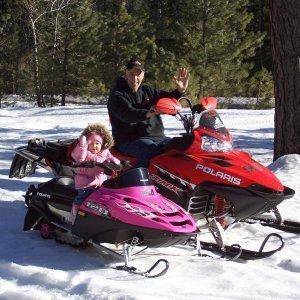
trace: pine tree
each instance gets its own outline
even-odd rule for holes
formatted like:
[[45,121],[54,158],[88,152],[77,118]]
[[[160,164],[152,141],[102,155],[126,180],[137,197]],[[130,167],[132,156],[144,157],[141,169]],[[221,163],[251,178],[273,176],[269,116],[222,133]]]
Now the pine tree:
[[23,93],[30,90],[30,72],[27,62],[29,51],[28,39],[30,38],[29,29],[26,23],[24,23],[24,15],[25,13],[18,1],[7,0],[1,7],[0,22],[0,31],[1,35],[0,48],[0,71],[1,93],[6,93],[10,94]]
[[167,89],[173,88],[174,84],[173,85],[172,77],[180,66],[187,66],[186,58],[188,49],[186,48],[185,41],[185,36],[187,32],[185,25],[185,14],[186,4],[184,0],[174,1],[170,0],[162,1],[147,1],[147,25],[148,29],[145,33],[149,38],[149,43],[147,49],[147,55],[146,59],[148,63],[148,79],[154,86]]
[[100,17],[104,19],[105,25],[99,34],[100,39],[102,43],[102,50],[99,54],[98,60],[99,62],[99,73],[104,83],[107,90],[111,87],[115,79],[120,73],[124,72],[125,67],[124,66],[126,61],[134,56],[140,56],[142,60],[146,58],[148,44],[151,43],[151,39],[144,34],[144,30],[148,25],[144,16],[145,11],[142,7],[137,11],[135,11],[136,5],[142,2],[136,1],[126,1],[122,0],[117,2],[112,2],[108,1],[97,7],[101,13]]
[[261,46],[257,50],[255,55],[252,59],[255,65],[254,71],[261,70],[264,68],[271,72],[272,72],[272,56],[270,38],[270,34],[269,9],[268,0],[253,0],[248,2],[247,9],[253,14],[253,18],[250,24],[249,29],[254,32],[257,32],[265,34],[265,37]]
[[147,30],[143,32],[149,40],[147,51],[146,62],[148,62],[149,78],[152,84],[167,87],[173,86],[171,78],[179,67],[186,66],[191,70],[193,76],[190,82],[189,90],[190,96],[197,96],[211,94],[221,96],[241,95],[248,92],[246,83],[249,78],[253,65],[247,60],[254,56],[257,48],[262,42],[264,35],[250,30],[248,27],[253,17],[247,8],[247,0],[230,1],[212,0],[201,0],[197,1],[187,0],[172,1],[168,0],[148,0],[146,8]]
[[98,15],[98,13],[93,10],[92,1],[88,0],[84,0],[79,6],[78,3],[73,3],[67,7],[64,11],[62,26],[62,38],[59,56],[61,62],[61,76],[59,76],[61,84],[62,104],[64,106],[66,94],[75,94],[73,95],[84,94],[88,91],[87,87],[96,90],[95,87],[99,85],[98,63],[99,54],[102,50],[102,42],[98,35],[103,29],[103,23]]
[[246,30],[253,16],[246,9],[246,0],[228,1],[223,1],[215,0],[211,1],[203,0],[196,3],[190,3],[193,7],[190,18],[191,22],[188,25],[189,35],[187,36],[188,42],[188,48],[191,49],[188,59],[190,65],[194,66],[193,70],[196,86],[198,86],[198,95],[204,95],[211,94],[221,96],[230,96],[243,94],[243,86],[249,76],[252,66],[246,62],[248,58],[253,56],[257,47],[262,43],[263,36]]

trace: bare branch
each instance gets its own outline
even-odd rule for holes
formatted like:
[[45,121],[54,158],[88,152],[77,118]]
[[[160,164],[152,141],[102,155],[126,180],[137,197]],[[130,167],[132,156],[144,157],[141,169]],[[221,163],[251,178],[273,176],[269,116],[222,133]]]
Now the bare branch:
[[55,12],[60,11],[67,7],[71,1],[72,0],[61,0],[61,1],[57,7],[58,8],[54,8],[54,5],[59,1],[57,0],[44,1],[50,4],[50,8],[46,9],[42,12],[41,12],[36,16],[34,17],[35,13],[36,15],[38,10],[36,2],[35,1],[25,0],[24,1],[25,7],[26,7],[30,14],[34,24],[43,16],[46,14]]

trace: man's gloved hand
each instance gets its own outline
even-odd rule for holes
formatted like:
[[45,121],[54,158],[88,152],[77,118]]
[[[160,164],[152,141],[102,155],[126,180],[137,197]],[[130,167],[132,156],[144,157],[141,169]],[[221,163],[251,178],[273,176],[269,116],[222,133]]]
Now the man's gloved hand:
[[203,104],[197,104],[192,107],[192,112],[195,113],[195,112],[200,113],[206,109],[201,105]]
[[161,113],[154,107],[156,106],[152,106],[148,112],[147,111],[146,117],[149,118],[159,114]]

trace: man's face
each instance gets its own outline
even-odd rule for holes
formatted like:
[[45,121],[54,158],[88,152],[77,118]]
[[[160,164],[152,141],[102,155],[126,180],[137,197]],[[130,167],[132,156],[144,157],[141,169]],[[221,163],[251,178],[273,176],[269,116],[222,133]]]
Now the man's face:
[[144,77],[144,72],[141,70],[137,68],[133,68],[129,70],[126,70],[125,77],[128,84],[131,89],[135,92],[137,91],[140,85],[141,84]]

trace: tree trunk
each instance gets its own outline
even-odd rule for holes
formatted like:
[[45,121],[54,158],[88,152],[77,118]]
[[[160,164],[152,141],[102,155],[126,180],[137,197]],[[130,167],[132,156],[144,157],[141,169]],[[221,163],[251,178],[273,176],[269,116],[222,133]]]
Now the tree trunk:
[[33,54],[34,74],[34,83],[36,94],[38,107],[45,107],[45,105],[41,91],[39,79],[39,68],[38,53],[38,49],[37,38],[36,29],[34,21],[30,17],[32,29],[34,41],[33,50]]
[[[208,11],[208,4],[207,0],[205,0],[203,1],[202,12],[202,27],[201,46],[204,56],[205,56],[203,62],[202,62],[204,70],[205,68],[206,70],[207,62],[207,48],[206,43],[207,35],[207,31]],[[203,82],[205,82],[205,78],[201,75],[200,77],[199,75],[199,81],[200,89],[199,87],[200,95],[201,96],[205,95],[204,94],[204,87]]]
[[300,154],[300,62],[300,0],[270,0],[270,15],[271,37],[272,50],[275,87],[275,126],[274,149],[274,160],[283,155],[296,153]]
[[[263,11],[264,7],[264,3],[262,2],[265,0],[259,0],[259,32],[262,33],[264,32],[264,15]],[[264,57],[263,49],[263,45],[261,45],[258,50],[259,60],[259,68],[262,69],[263,65],[263,55]]]
[[65,27],[66,29],[64,41],[64,49],[63,68],[62,88],[61,99],[61,106],[65,106],[66,101],[65,103],[67,89],[67,85],[68,79],[67,80],[68,74],[68,67],[69,59],[68,61],[69,44],[69,40],[70,38],[68,29],[70,25],[69,22],[69,17],[68,10],[65,15],[66,21],[66,25]]
[[63,72],[62,87],[61,102],[61,106],[65,106],[66,93],[67,87],[67,76],[68,56],[68,48],[67,41],[65,41],[64,55],[63,64]]
[[51,75],[51,85],[50,104],[52,108],[54,104],[54,98],[55,80],[54,68],[55,69],[54,63],[55,64],[56,53],[58,42],[58,37],[57,39],[58,31],[58,24],[59,10],[59,6],[55,16],[54,29],[54,39],[52,51],[52,56]]
[[15,88],[14,94],[18,94],[19,92],[20,76],[20,69],[21,59],[21,55],[18,55],[16,61],[14,65],[14,80],[13,78],[14,86],[14,90]]

